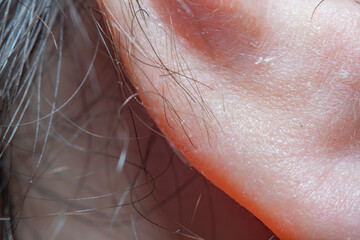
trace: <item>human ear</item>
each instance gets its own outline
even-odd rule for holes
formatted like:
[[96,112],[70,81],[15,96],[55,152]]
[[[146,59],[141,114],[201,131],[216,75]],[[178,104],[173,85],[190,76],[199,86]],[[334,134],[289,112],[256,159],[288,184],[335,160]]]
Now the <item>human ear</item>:
[[320,6],[318,1],[247,1],[243,0],[231,1],[184,0],[120,1],[100,1],[100,5],[106,14],[114,42],[131,79],[149,113],[167,138],[196,169],[235,200],[252,212],[282,239],[340,239],[360,237],[359,222],[360,204],[359,163],[359,82],[360,31],[358,27],[360,9],[356,1],[324,0]]

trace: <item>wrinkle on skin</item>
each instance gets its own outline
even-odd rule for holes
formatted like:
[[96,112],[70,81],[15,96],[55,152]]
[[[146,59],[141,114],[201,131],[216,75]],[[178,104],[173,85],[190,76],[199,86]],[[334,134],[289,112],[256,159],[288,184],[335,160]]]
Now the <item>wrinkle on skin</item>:
[[[224,50],[212,49],[218,45],[217,40],[208,43],[196,34],[185,35],[197,31],[197,26],[190,23],[194,19],[202,19],[203,11],[190,11],[199,17],[188,18],[189,12],[184,13],[178,1],[154,1],[140,3],[149,15],[145,18],[137,18],[139,25],[127,29],[125,23],[133,21],[133,17],[122,13],[130,11],[127,6],[111,0],[105,0],[100,4],[112,23],[113,37],[132,77],[149,112],[163,132],[195,168],[238,202],[251,211],[280,237],[284,239],[334,239],[359,238],[360,210],[358,170],[360,121],[358,117],[360,112],[359,96],[360,52],[359,30],[360,8],[355,1],[327,0],[314,11],[318,1],[267,1],[267,10],[264,16],[256,16],[256,28],[261,29],[260,40],[266,38],[262,48],[255,51],[244,51],[245,57],[232,63],[235,67],[225,69],[222,61],[213,61],[213,55],[206,56],[209,48],[215,55],[224,53],[223,60],[233,48],[231,44],[223,45]],[[239,33],[234,30],[227,33],[241,46],[247,46],[248,40],[254,38],[252,27],[243,25]],[[129,40],[122,31],[135,33],[133,57],[121,48],[129,44]],[[185,29],[175,30],[182,21],[186,22]],[[176,6],[180,11],[168,11],[169,6]],[[228,12],[236,18],[245,14]],[[244,33],[249,35],[243,39],[235,36]],[[222,36],[213,35],[208,38],[218,39]],[[239,0],[241,6],[246,6],[246,1]],[[205,47],[205,54],[196,54]],[[195,1],[209,6],[207,1]],[[258,20],[266,17],[266,21]]]

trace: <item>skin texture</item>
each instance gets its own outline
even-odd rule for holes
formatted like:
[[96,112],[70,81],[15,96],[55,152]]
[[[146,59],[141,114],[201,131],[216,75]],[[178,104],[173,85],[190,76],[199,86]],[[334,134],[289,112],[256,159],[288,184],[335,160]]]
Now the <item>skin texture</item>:
[[360,198],[359,161],[360,107],[359,100],[360,48],[359,35],[360,5],[353,0],[328,0],[319,5],[319,1],[308,0],[302,1],[256,1],[154,0],[141,2],[105,0],[98,3],[106,15],[118,51],[130,77],[149,113],[167,138],[175,146],[191,165],[240,204],[252,212],[282,239],[356,239],[360,237]]

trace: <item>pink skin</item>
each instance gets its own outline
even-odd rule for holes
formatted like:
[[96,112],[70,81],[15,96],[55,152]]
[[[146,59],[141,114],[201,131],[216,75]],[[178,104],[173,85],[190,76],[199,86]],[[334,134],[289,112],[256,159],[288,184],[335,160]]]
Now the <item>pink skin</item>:
[[193,0],[189,1],[165,0],[144,1],[142,7],[148,12],[144,18],[138,12],[138,22],[132,20],[128,2],[122,3],[116,0],[99,1],[100,8],[107,14],[114,39],[131,78],[150,114],[164,133],[194,167],[212,182],[253,213],[282,239],[335,239],[360,238],[360,168],[359,164],[360,110],[359,90],[360,58],[360,4],[350,0],[328,0],[316,8],[319,2],[312,0],[227,1]]

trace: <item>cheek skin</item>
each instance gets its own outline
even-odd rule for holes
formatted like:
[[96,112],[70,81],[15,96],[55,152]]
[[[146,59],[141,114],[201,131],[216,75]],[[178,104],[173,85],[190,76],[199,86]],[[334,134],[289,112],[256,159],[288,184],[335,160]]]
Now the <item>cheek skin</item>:
[[238,202],[251,211],[282,239],[331,239],[360,238],[360,209],[359,150],[360,122],[358,117],[360,113],[359,98],[360,50],[358,25],[360,21],[358,4],[353,1],[330,0],[321,5],[311,18],[318,1],[252,1],[191,1],[161,0],[145,1],[142,6],[147,12],[146,17],[137,17],[136,25],[127,5],[112,0],[100,1],[100,6],[108,16],[110,29],[123,61],[131,78],[150,114],[161,130],[195,168]]

